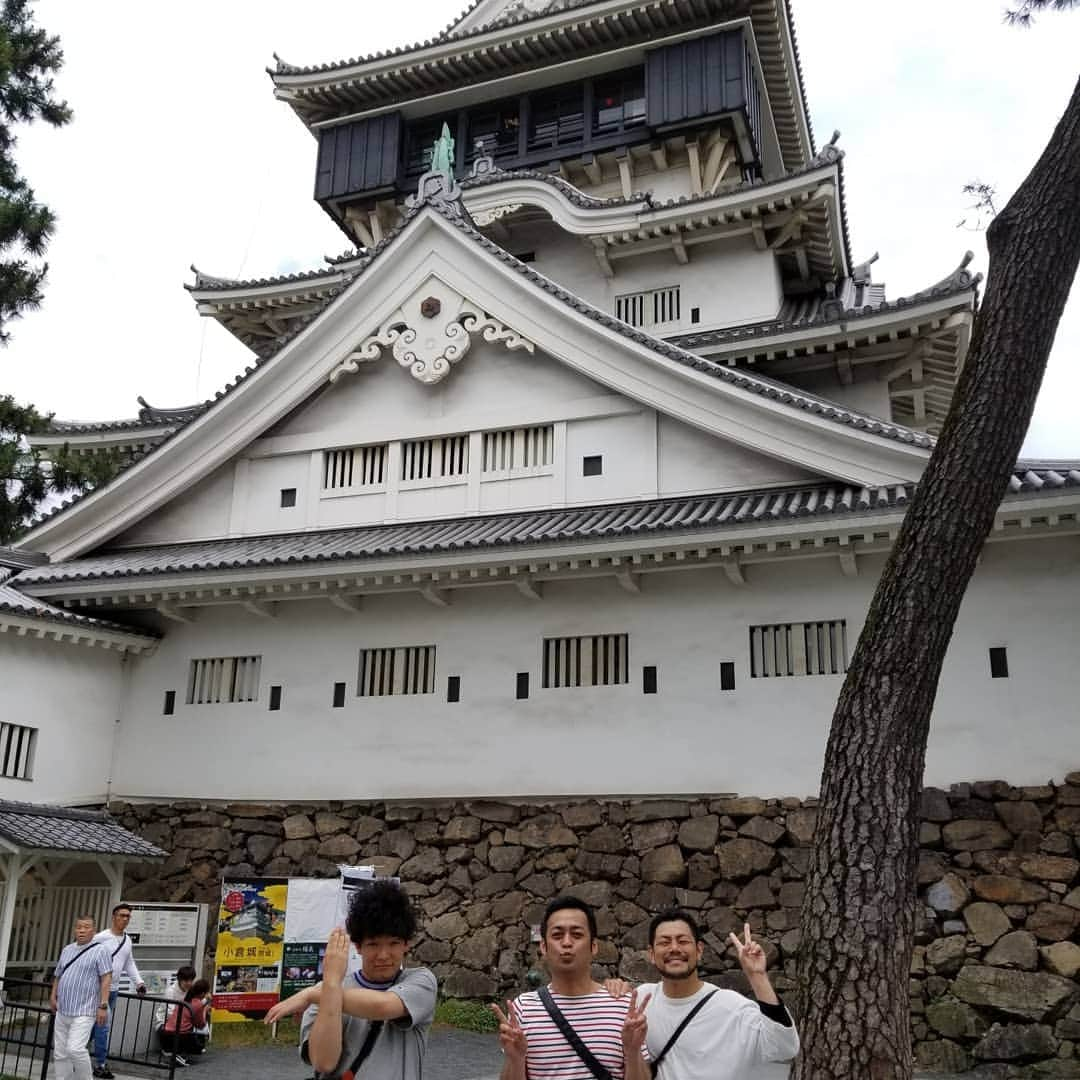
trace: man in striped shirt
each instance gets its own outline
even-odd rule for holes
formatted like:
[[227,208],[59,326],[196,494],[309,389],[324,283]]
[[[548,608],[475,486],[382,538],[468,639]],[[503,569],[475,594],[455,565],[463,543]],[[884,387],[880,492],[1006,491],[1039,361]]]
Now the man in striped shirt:
[[87,1046],[95,1018],[100,1022],[106,1021],[112,974],[112,961],[106,948],[94,940],[94,919],[88,915],[76,919],[74,930],[75,941],[63,949],[56,968],[50,994],[50,1004],[55,1016],[53,1043],[56,1080],[66,1080],[69,1075],[76,1080],[91,1080],[91,1062]]
[[650,1075],[644,1045],[646,1030],[644,1011],[647,1000],[638,1004],[635,996],[616,998],[592,978],[592,962],[597,950],[595,915],[587,904],[573,896],[552,899],[542,921],[540,950],[550,974],[549,996],[594,1060],[590,1066],[576,1050],[550,1014],[538,992],[527,992],[508,1004],[506,1013],[492,1006],[500,1022],[500,1042],[505,1057],[500,1080],[624,1080],[648,1080]]

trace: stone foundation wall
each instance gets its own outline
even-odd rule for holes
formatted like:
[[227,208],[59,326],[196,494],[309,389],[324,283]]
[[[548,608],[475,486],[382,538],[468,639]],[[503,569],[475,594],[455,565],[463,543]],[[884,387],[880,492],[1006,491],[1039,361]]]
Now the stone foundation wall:
[[[538,959],[530,934],[550,896],[568,890],[596,905],[600,932],[599,967],[637,981],[652,977],[643,953],[650,914],[675,902],[697,913],[706,932],[704,968],[715,982],[741,989],[741,974],[724,941],[746,919],[765,943],[776,985],[782,993],[793,988],[803,886],[816,812],[813,800],[740,798],[561,802],[545,805],[492,802],[402,803],[341,802],[299,805],[114,804],[111,811],[123,824],[173,853],[162,866],[130,867],[127,899],[219,901],[221,875],[336,876],[338,862],[373,862],[383,872],[400,874],[421,913],[422,929],[412,956],[434,968],[445,995],[475,998],[502,996],[521,988]],[[1080,772],[1059,786],[1015,788],[999,780],[924,791],[918,876],[920,918],[910,988],[918,1060],[927,1068],[953,1072],[981,1063],[996,1063],[993,1074],[1080,1077]]]

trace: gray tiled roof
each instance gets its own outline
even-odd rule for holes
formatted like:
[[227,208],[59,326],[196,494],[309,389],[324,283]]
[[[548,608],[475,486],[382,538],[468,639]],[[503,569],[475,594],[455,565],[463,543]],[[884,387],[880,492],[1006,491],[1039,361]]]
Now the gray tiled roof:
[[[330,562],[344,560],[499,549],[520,546],[688,532],[788,521],[858,512],[887,511],[907,506],[915,485],[868,488],[825,483],[782,490],[749,491],[463,518],[108,550],[81,559],[29,569],[19,579],[30,585]],[[1020,464],[1009,492],[1031,492],[1049,488],[1080,488],[1080,463]]]
[[11,581],[16,572],[10,569],[0,569],[0,613],[48,621],[91,630],[119,633],[134,637],[144,638],[150,643],[160,636],[155,633],[66,611],[37,598],[22,593]]
[[148,405],[143,398],[139,397],[140,410],[136,418],[102,421],[54,421],[50,424],[49,433],[62,434],[86,434],[128,431],[137,432],[143,429],[156,429],[163,426],[178,425],[185,423],[199,415],[209,407],[210,402],[206,401],[187,406],[171,408],[161,408]]
[[104,812],[71,809],[0,800],[0,836],[22,848],[56,850],[154,859],[166,857],[168,853],[117,824]]

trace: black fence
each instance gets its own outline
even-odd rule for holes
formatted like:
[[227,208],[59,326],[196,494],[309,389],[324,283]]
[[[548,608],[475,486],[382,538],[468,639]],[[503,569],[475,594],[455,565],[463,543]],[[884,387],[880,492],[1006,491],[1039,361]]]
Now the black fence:
[[[136,1071],[165,1072],[172,1080],[177,1063],[174,1051],[175,1034],[158,1032],[167,1021],[170,1029],[192,1027],[193,1018],[190,1004],[170,998],[121,992],[117,996],[110,1018],[108,1062],[138,1067]],[[7,1080],[45,1080],[52,1053],[54,1018],[50,1005],[50,984],[0,975],[0,1075]],[[181,1034],[178,1052],[183,1056],[187,1034]]]

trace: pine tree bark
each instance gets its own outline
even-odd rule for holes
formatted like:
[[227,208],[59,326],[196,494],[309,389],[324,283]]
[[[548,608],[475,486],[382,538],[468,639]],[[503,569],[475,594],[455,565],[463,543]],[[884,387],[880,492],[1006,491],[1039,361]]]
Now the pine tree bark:
[[802,947],[799,960],[802,1051],[795,1073],[802,1080],[910,1080],[913,1068],[908,991],[915,916],[918,812],[930,719],[941,669],[961,602],[1022,446],[1056,331],[1080,258],[1080,82],[1038,163],[988,230],[989,268],[986,293],[975,321],[969,354],[944,428],[915,494],[877,588],[834,714],[824,765],[819,813],[802,914]]

